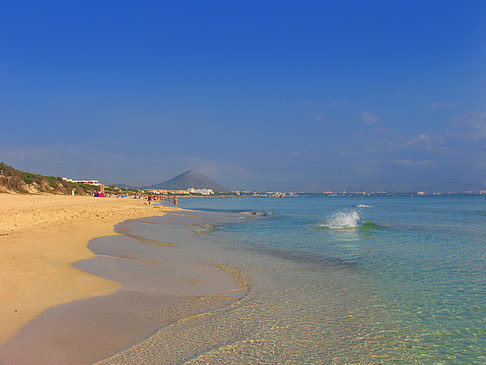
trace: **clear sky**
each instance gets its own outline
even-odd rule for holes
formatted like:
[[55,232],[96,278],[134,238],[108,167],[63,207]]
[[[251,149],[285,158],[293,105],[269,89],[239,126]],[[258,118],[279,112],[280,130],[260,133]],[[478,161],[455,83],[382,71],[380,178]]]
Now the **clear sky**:
[[138,184],[156,183],[172,177],[185,170],[193,169],[228,187],[258,189],[295,189],[307,182],[320,185],[383,182],[397,184],[425,184],[446,181],[486,182],[486,1],[225,1],[11,1],[0,4],[0,160],[17,168],[57,176],[98,179],[107,182]]

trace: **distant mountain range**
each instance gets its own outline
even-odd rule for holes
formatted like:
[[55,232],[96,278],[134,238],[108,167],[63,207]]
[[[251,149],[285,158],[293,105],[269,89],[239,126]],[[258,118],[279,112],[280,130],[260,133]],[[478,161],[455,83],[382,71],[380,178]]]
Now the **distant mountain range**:
[[299,190],[299,191],[311,193],[319,193],[327,191],[340,192],[344,191],[349,192],[387,192],[391,193],[404,192],[416,192],[421,191],[429,193],[436,192],[462,192],[486,190],[486,184],[476,183],[450,182],[443,182],[445,183],[421,185],[411,185],[407,186],[403,185],[397,185],[385,183],[375,183],[353,184],[348,185],[344,184],[332,185],[320,185],[308,183],[303,185]]
[[179,190],[186,190],[190,188],[201,189],[211,189],[216,192],[227,192],[228,190],[223,186],[217,183],[205,176],[197,173],[191,170],[188,170],[177,176],[164,182],[148,186],[141,187],[144,189],[156,189]]

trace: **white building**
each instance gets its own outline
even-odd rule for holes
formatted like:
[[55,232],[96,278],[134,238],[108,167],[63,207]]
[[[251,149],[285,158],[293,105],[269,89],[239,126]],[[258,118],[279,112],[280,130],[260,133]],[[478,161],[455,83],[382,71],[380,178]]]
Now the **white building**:
[[214,193],[215,192],[211,189],[201,189],[189,188],[187,191],[192,194],[200,194],[206,196],[213,195]]
[[69,182],[76,183],[86,184],[88,185],[99,186],[103,185],[97,180],[76,180],[68,178],[62,177],[62,180]]

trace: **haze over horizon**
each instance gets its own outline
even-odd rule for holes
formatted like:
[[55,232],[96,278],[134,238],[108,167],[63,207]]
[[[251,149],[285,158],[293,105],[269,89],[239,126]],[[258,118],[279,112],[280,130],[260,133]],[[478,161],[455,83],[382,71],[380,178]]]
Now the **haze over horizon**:
[[486,2],[361,1],[195,2],[148,3],[118,2],[27,2],[1,4],[0,102],[1,106],[0,160],[19,169],[50,175],[97,179],[107,182],[144,186],[158,183],[192,169],[231,189],[294,190],[306,184],[325,185],[383,183],[410,186],[455,181],[486,184],[486,21]]

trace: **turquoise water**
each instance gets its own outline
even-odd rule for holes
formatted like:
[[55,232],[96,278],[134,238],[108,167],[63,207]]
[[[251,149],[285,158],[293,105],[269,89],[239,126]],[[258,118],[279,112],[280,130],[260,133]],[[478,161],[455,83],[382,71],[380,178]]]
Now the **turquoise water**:
[[257,215],[257,219],[243,219],[239,222],[219,225],[217,230],[209,233],[210,237],[223,239],[255,249],[281,253],[310,262],[333,261],[350,265],[359,282],[360,296],[382,308],[394,332],[393,345],[401,354],[397,359],[407,362],[434,363],[486,363],[486,199],[482,197],[365,197],[361,198],[286,198],[282,199],[262,198],[237,199],[223,198],[188,198],[180,200],[180,207],[210,211],[246,212],[266,212]]

